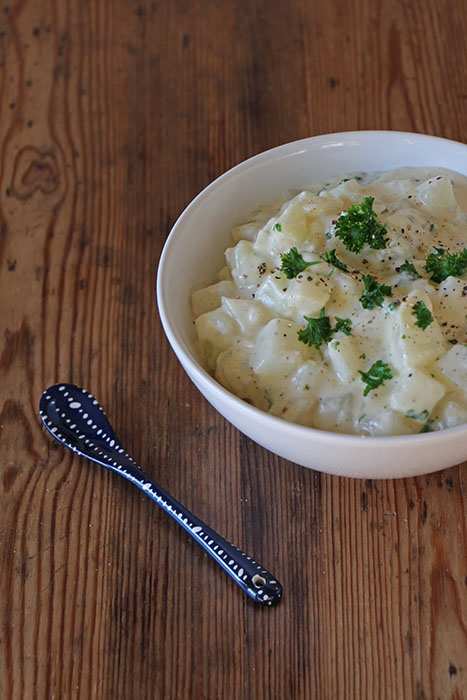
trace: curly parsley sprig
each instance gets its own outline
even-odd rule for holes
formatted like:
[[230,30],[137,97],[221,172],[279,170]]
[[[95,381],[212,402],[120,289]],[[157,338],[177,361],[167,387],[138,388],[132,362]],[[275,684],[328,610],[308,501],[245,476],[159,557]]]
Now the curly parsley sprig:
[[414,265],[410,261],[406,260],[405,260],[403,264],[399,267],[401,268],[395,268],[397,269],[401,272],[403,272],[409,275],[413,280],[416,279],[421,278],[421,276],[418,272]]
[[360,299],[359,299],[364,309],[372,309],[376,306],[382,306],[385,297],[392,297],[392,290],[390,286],[378,283],[374,277],[370,275],[363,275],[364,291]]
[[336,316],[336,325],[334,331],[336,333],[340,331],[344,333],[347,337],[352,335],[351,330],[352,323],[351,319],[347,318],[348,319],[342,319]]
[[433,315],[424,302],[420,300],[415,304],[413,308],[412,315],[416,315],[415,325],[419,327],[424,330],[432,323],[433,319]]
[[361,376],[361,381],[367,384],[362,395],[367,396],[369,392],[384,384],[385,379],[386,380],[392,379],[393,376],[392,371],[388,364],[378,359],[370,368],[367,373],[360,370],[358,370]]
[[333,333],[329,316],[325,316],[325,309],[322,307],[319,318],[303,317],[307,323],[306,328],[302,329],[298,332],[298,340],[310,346],[314,346],[319,349],[322,343],[326,343],[331,340]]
[[348,250],[355,253],[359,253],[365,245],[369,245],[372,249],[382,249],[386,247],[386,227],[377,221],[376,214],[373,209],[374,197],[368,196],[363,199],[361,203],[352,205],[341,214],[336,223],[335,228],[335,235],[342,240]]
[[343,319],[336,317],[336,326],[332,328],[330,318],[325,315],[325,310],[323,306],[320,312],[319,317],[315,318],[304,316],[304,318],[307,323],[306,327],[298,332],[298,340],[310,346],[315,346],[318,350],[322,343],[328,343],[332,338],[334,334],[340,331],[350,337],[352,323],[351,319]]
[[291,247],[288,253],[281,254],[281,265],[280,272],[284,273],[288,279],[292,279],[302,272],[310,266],[321,263],[321,260],[310,262],[306,262],[296,247]]
[[435,252],[431,253],[426,260],[425,270],[431,274],[430,279],[437,283],[444,281],[448,276],[461,277],[467,272],[467,247],[456,253],[451,253],[442,248],[435,248]]
[[299,253],[297,247],[293,247],[286,253],[281,254],[281,265],[280,272],[284,273],[288,279],[292,279],[309,267],[324,262],[345,272],[349,272],[348,266],[338,258],[334,248],[330,251],[325,251],[320,260],[317,260],[309,262],[305,261],[301,253]]

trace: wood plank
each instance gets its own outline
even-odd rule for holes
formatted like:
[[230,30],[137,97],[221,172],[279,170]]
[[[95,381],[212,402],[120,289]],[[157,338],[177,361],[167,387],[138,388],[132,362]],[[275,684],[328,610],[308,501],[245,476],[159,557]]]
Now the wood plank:
[[[358,129],[401,129],[466,141],[467,18],[462,0],[366,3],[361,0],[271,2],[75,0],[21,0],[0,6],[0,296],[2,303],[0,339],[0,467],[3,496],[0,502],[0,682],[1,698],[245,698],[462,698],[466,688],[465,579],[465,465],[424,477],[392,481],[358,481],[323,475],[278,459],[240,434],[209,406],[186,377],[166,341],[156,314],[155,287],[157,261],[170,227],[186,204],[210,181],[240,160],[281,143],[319,133]],[[257,609],[181,531],[130,485],[78,459],[51,442],[40,426],[36,408],[43,388],[56,381],[73,381],[89,388],[100,399],[128,451],[175,496],[224,535],[275,572],[285,587],[284,601],[272,610]]]

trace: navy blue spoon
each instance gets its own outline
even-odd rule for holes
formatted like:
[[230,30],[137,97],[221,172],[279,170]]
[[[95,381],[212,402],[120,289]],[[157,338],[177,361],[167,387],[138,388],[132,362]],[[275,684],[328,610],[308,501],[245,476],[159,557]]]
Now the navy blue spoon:
[[102,409],[92,395],[80,387],[69,384],[57,384],[46,390],[41,397],[39,409],[41,418],[46,428],[60,443],[82,456],[114,471],[127,479],[143,491],[182,527],[229,575],[251,599],[264,606],[270,606],[281,600],[282,586],[268,571],[216,533],[173,498],[156,483],[137,465],[120,444]]

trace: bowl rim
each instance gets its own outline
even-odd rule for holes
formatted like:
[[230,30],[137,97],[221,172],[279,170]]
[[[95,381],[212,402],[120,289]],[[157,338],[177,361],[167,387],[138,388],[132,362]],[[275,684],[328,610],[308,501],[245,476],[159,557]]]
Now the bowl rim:
[[227,400],[250,419],[271,422],[271,427],[281,431],[288,431],[290,438],[319,440],[325,443],[339,443],[340,448],[368,445],[381,448],[393,446],[397,443],[399,447],[409,444],[429,445],[434,441],[441,443],[449,440],[454,436],[467,435],[467,423],[438,431],[405,435],[371,436],[334,432],[294,423],[268,413],[244,401],[224,387],[207,372],[179,338],[167,311],[167,300],[164,293],[164,280],[168,260],[177,237],[178,230],[195,209],[216,191],[229,178],[258,165],[276,155],[280,158],[290,157],[301,151],[309,150],[307,146],[332,139],[365,139],[391,137],[422,142],[444,143],[454,148],[465,150],[467,155],[467,144],[442,137],[422,133],[391,130],[359,130],[319,134],[284,143],[253,155],[224,171],[199,192],[184,209],[174,223],[164,244],[158,264],[156,287],[157,303],[161,322],[170,344],[180,362],[192,381],[196,384],[194,377],[203,384],[207,384],[219,400]]

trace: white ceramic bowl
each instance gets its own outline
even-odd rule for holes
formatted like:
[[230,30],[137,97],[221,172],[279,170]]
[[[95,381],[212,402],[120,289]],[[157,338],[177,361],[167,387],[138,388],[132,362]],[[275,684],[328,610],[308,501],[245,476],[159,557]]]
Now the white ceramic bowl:
[[167,240],[159,264],[157,286],[159,312],[168,340],[188,375],[209,402],[230,422],[253,440],[275,453],[298,464],[333,474],[365,478],[394,478],[429,473],[467,460],[467,425],[432,433],[386,437],[366,437],[338,434],[296,425],[268,414],[235,397],[212,378],[202,365],[190,308],[190,297],[193,290],[209,284],[224,262],[223,253],[230,244],[230,228],[243,220],[258,204],[272,201],[288,189],[299,189],[332,175],[355,171],[386,170],[401,166],[430,166],[445,167],[467,175],[467,146],[453,141],[419,134],[385,131],[363,131],[322,135],[286,144],[250,158],[219,177],[196,197],[177,220]]

